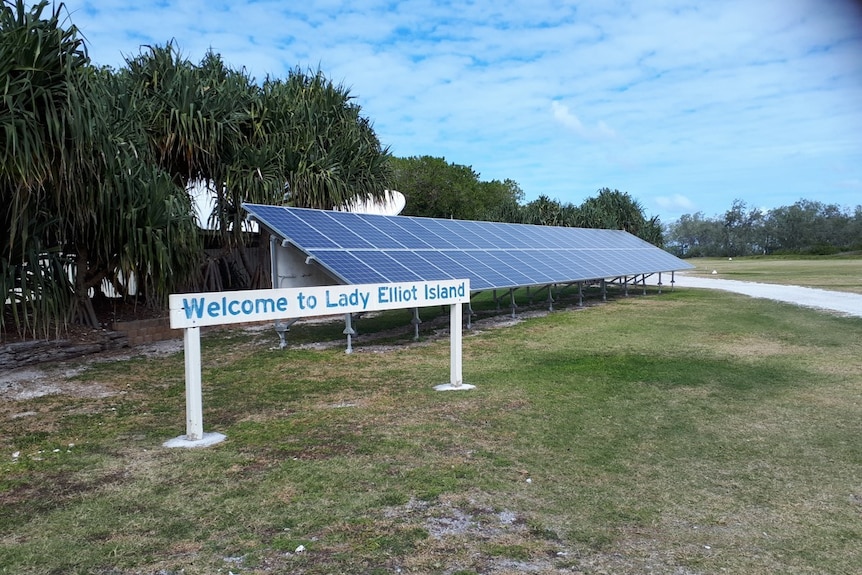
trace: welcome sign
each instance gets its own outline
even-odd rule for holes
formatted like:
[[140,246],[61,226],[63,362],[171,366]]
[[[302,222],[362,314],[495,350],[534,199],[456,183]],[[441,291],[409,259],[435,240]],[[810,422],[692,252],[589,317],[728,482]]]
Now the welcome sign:
[[188,294],[171,294],[170,299],[170,323],[172,328],[185,328],[284,319],[377,311],[410,307],[426,307],[436,305],[450,305],[469,302],[470,293],[469,279],[376,284],[342,285]]
[[434,387],[437,389],[469,389],[474,386],[463,384],[461,346],[462,304],[470,301],[470,287],[468,278],[452,280],[375,284],[344,285],[190,294],[172,294],[169,299],[171,328],[184,328],[184,344],[186,391],[186,434],[165,442],[165,447],[201,447],[220,442],[226,437],[219,433],[205,434],[203,430],[203,404],[201,370],[200,328],[206,326],[317,316],[331,315],[448,304],[450,308],[450,383]]

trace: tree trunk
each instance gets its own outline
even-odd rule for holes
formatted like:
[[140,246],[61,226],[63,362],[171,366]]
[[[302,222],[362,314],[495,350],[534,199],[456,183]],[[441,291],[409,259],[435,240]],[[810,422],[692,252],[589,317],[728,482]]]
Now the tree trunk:
[[101,328],[93,305],[93,301],[89,294],[89,290],[93,287],[98,287],[105,275],[104,273],[96,273],[91,275],[91,271],[89,266],[88,251],[83,248],[77,248],[77,259],[75,269],[75,300],[73,318],[76,319],[83,325],[94,328]]
[[[240,241],[234,249],[240,263],[249,279],[249,289],[269,288],[272,284],[268,283],[269,277],[269,270],[266,266],[262,265],[266,258],[262,257],[258,257],[255,264],[249,259],[248,250],[244,244]],[[264,245],[262,244],[257,248],[261,256],[263,256]],[[266,247],[268,252],[268,243]]]

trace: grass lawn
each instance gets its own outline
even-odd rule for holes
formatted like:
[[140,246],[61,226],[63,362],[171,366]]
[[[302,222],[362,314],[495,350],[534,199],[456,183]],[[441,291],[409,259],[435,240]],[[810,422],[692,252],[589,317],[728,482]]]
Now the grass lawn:
[[[621,297],[581,309],[560,303],[556,312],[493,330],[480,325],[464,336],[464,377],[476,390],[442,393],[431,388],[448,380],[449,341],[430,337],[430,324],[418,344],[405,335],[375,346],[356,339],[356,353],[346,356],[342,347],[276,349],[275,334],[227,330],[203,337],[204,426],[227,435],[227,441],[206,449],[164,449],[162,442],[185,432],[183,354],[87,364],[72,383],[82,392],[3,402],[0,414],[0,573],[129,575],[394,573],[467,574],[543,573],[690,574],[857,573],[862,562],[862,320],[726,293],[680,288],[657,295],[652,287],[647,296]],[[340,334],[342,326],[296,326],[290,335],[294,344]],[[392,323],[391,314],[364,321],[367,329]]]
[[749,257],[737,258],[694,258],[686,260],[697,268],[686,273],[692,275],[709,276],[715,270],[718,278],[768,283],[789,284],[822,289],[851,292],[862,294],[862,256],[856,254],[841,256],[814,256],[810,257],[790,256]]

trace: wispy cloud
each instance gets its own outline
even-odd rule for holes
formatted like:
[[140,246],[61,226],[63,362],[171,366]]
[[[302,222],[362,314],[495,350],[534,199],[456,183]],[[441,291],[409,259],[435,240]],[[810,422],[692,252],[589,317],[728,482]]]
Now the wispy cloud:
[[599,140],[612,139],[616,137],[616,133],[603,121],[598,121],[595,125],[589,126],[585,126],[578,116],[575,114],[566,106],[557,101],[551,102],[551,108],[554,118],[564,126],[568,128],[577,135],[587,140]]
[[696,206],[694,202],[684,195],[679,194],[675,194],[671,196],[657,196],[655,199],[655,203],[663,210],[671,212],[679,212],[692,213]]

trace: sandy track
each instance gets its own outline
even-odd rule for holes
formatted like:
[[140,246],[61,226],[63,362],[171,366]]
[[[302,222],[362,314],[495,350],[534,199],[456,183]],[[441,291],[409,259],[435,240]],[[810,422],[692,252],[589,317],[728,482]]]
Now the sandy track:
[[[714,289],[747,295],[752,297],[768,299],[796,304],[801,306],[833,311],[843,315],[862,317],[862,295],[851,293],[788,285],[772,284],[690,276],[683,273],[676,273],[674,287],[684,287]],[[666,287],[669,283],[668,274],[663,274],[662,281]],[[654,283],[658,281],[656,275],[651,278]]]

